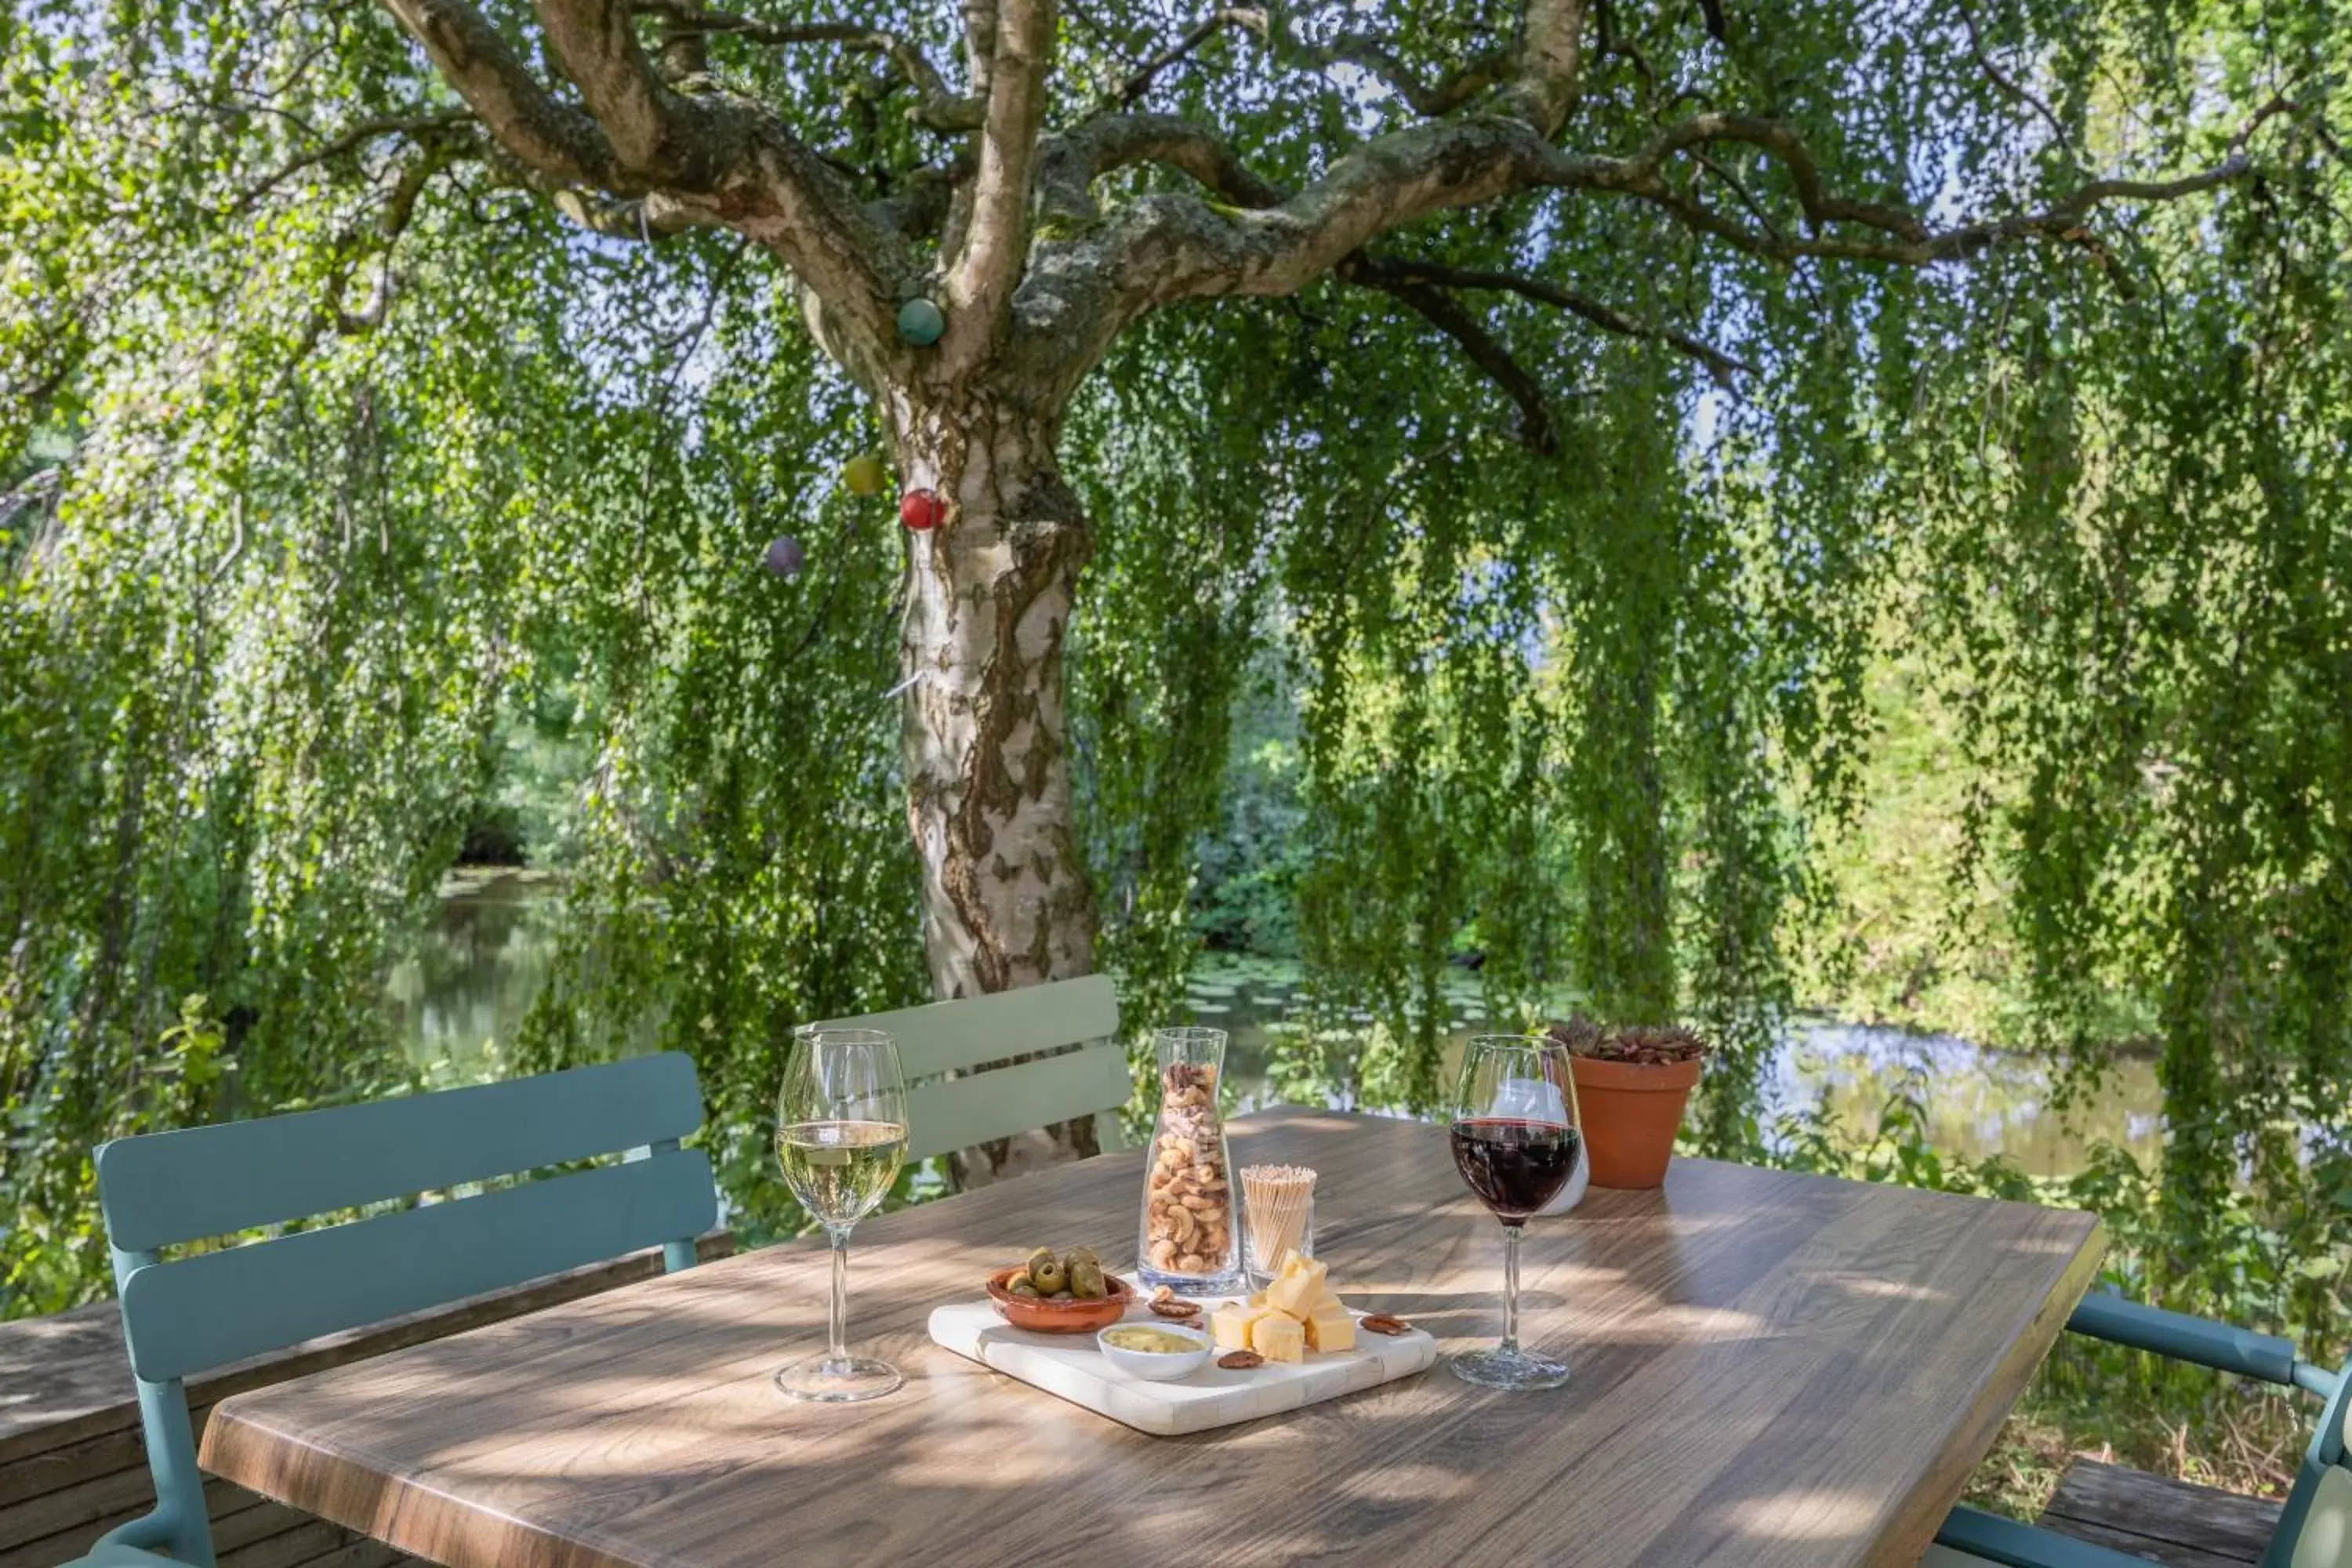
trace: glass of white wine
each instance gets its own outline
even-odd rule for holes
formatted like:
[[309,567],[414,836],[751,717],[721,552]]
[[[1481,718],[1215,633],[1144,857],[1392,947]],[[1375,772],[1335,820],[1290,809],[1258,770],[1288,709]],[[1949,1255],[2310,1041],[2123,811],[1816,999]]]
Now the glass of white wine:
[[881,1203],[901,1168],[908,1142],[906,1093],[894,1041],[886,1032],[869,1029],[810,1027],[799,1031],[780,1098],[776,1148],[786,1181],[803,1207],[824,1226],[831,1240],[832,1277],[828,1349],[786,1365],[773,1375],[777,1388],[796,1398],[824,1402],[856,1401],[884,1395],[901,1385],[901,1373],[885,1361],[849,1355],[845,1340],[848,1243],[854,1224]]

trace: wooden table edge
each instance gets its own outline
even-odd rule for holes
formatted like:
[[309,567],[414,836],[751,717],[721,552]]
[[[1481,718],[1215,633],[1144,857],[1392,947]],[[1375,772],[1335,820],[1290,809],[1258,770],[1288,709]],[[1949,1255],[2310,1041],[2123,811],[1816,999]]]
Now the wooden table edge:
[[1981,1464],[2022,1390],[2064,1331],[2065,1323],[2095,1279],[2107,1249],[2106,1227],[2099,1217],[2075,1209],[2092,1221],[2073,1258],[2041,1301],[2034,1304],[2007,1351],[1979,1386],[1966,1422],[1956,1430],[1938,1463],[1929,1468],[1897,1510],[1895,1526],[1875,1547],[1866,1562],[1887,1568],[1915,1568],[1977,1468]]
[[[411,1523],[415,1515],[403,1505],[412,1494],[441,1495],[435,1487],[396,1471],[395,1466],[362,1447],[296,1438],[242,1417],[234,1408],[245,1396],[232,1394],[213,1408],[199,1447],[199,1468],[276,1502],[308,1512],[407,1553],[443,1563],[453,1543]],[[566,1568],[642,1568],[637,1561],[594,1541],[562,1534],[475,1502],[462,1504],[475,1517],[498,1519],[507,1537],[497,1560],[504,1564],[510,1550],[526,1547],[532,1563],[564,1564]],[[364,1474],[372,1483],[363,1498],[341,1487],[308,1488],[280,1484],[285,1468],[313,1455],[343,1475]],[[240,1439],[252,1438],[252,1452]]]

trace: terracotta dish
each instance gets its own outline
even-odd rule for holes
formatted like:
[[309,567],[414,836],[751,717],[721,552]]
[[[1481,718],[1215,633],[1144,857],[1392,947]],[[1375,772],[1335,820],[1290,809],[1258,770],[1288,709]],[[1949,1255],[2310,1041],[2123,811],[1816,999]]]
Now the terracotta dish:
[[1119,1321],[1137,1299],[1132,1287],[1118,1276],[1106,1273],[1105,1280],[1109,1295],[1100,1300],[1056,1301],[1015,1296],[1005,1289],[1005,1282],[1024,1269],[1018,1265],[990,1275],[987,1292],[998,1313],[1015,1328],[1035,1332],[1066,1334],[1093,1333]]

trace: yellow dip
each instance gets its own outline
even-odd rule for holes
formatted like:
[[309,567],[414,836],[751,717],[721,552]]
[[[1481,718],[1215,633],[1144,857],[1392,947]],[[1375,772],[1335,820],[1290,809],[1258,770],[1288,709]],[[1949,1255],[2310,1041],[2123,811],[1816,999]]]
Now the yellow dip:
[[1204,1348],[1198,1342],[1160,1329],[1139,1325],[1112,1329],[1103,1334],[1103,1342],[1124,1351],[1160,1353],[1190,1353]]

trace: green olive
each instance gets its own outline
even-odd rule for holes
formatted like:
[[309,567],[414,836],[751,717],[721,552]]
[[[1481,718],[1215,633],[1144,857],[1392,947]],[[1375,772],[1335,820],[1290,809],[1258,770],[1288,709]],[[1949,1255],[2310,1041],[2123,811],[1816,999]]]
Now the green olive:
[[1041,1293],[1034,1283],[1024,1275],[1016,1276],[1008,1282],[1004,1288],[1010,1295],[1034,1299],[1039,1298]]
[[1029,1277],[1042,1293],[1051,1296],[1065,1290],[1067,1283],[1067,1275],[1061,1262],[1049,1254],[1042,1262],[1033,1258],[1028,1271]]
[[1104,1273],[1099,1264],[1089,1258],[1081,1258],[1072,1263],[1069,1268],[1069,1288],[1073,1295],[1078,1300],[1102,1300],[1108,1294]]
[[1057,1258],[1052,1248],[1042,1247],[1032,1251],[1029,1255],[1024,1265],[1024,1271],[1034,1279],[1040,1278],[1042,1271],[1055,1265]]

